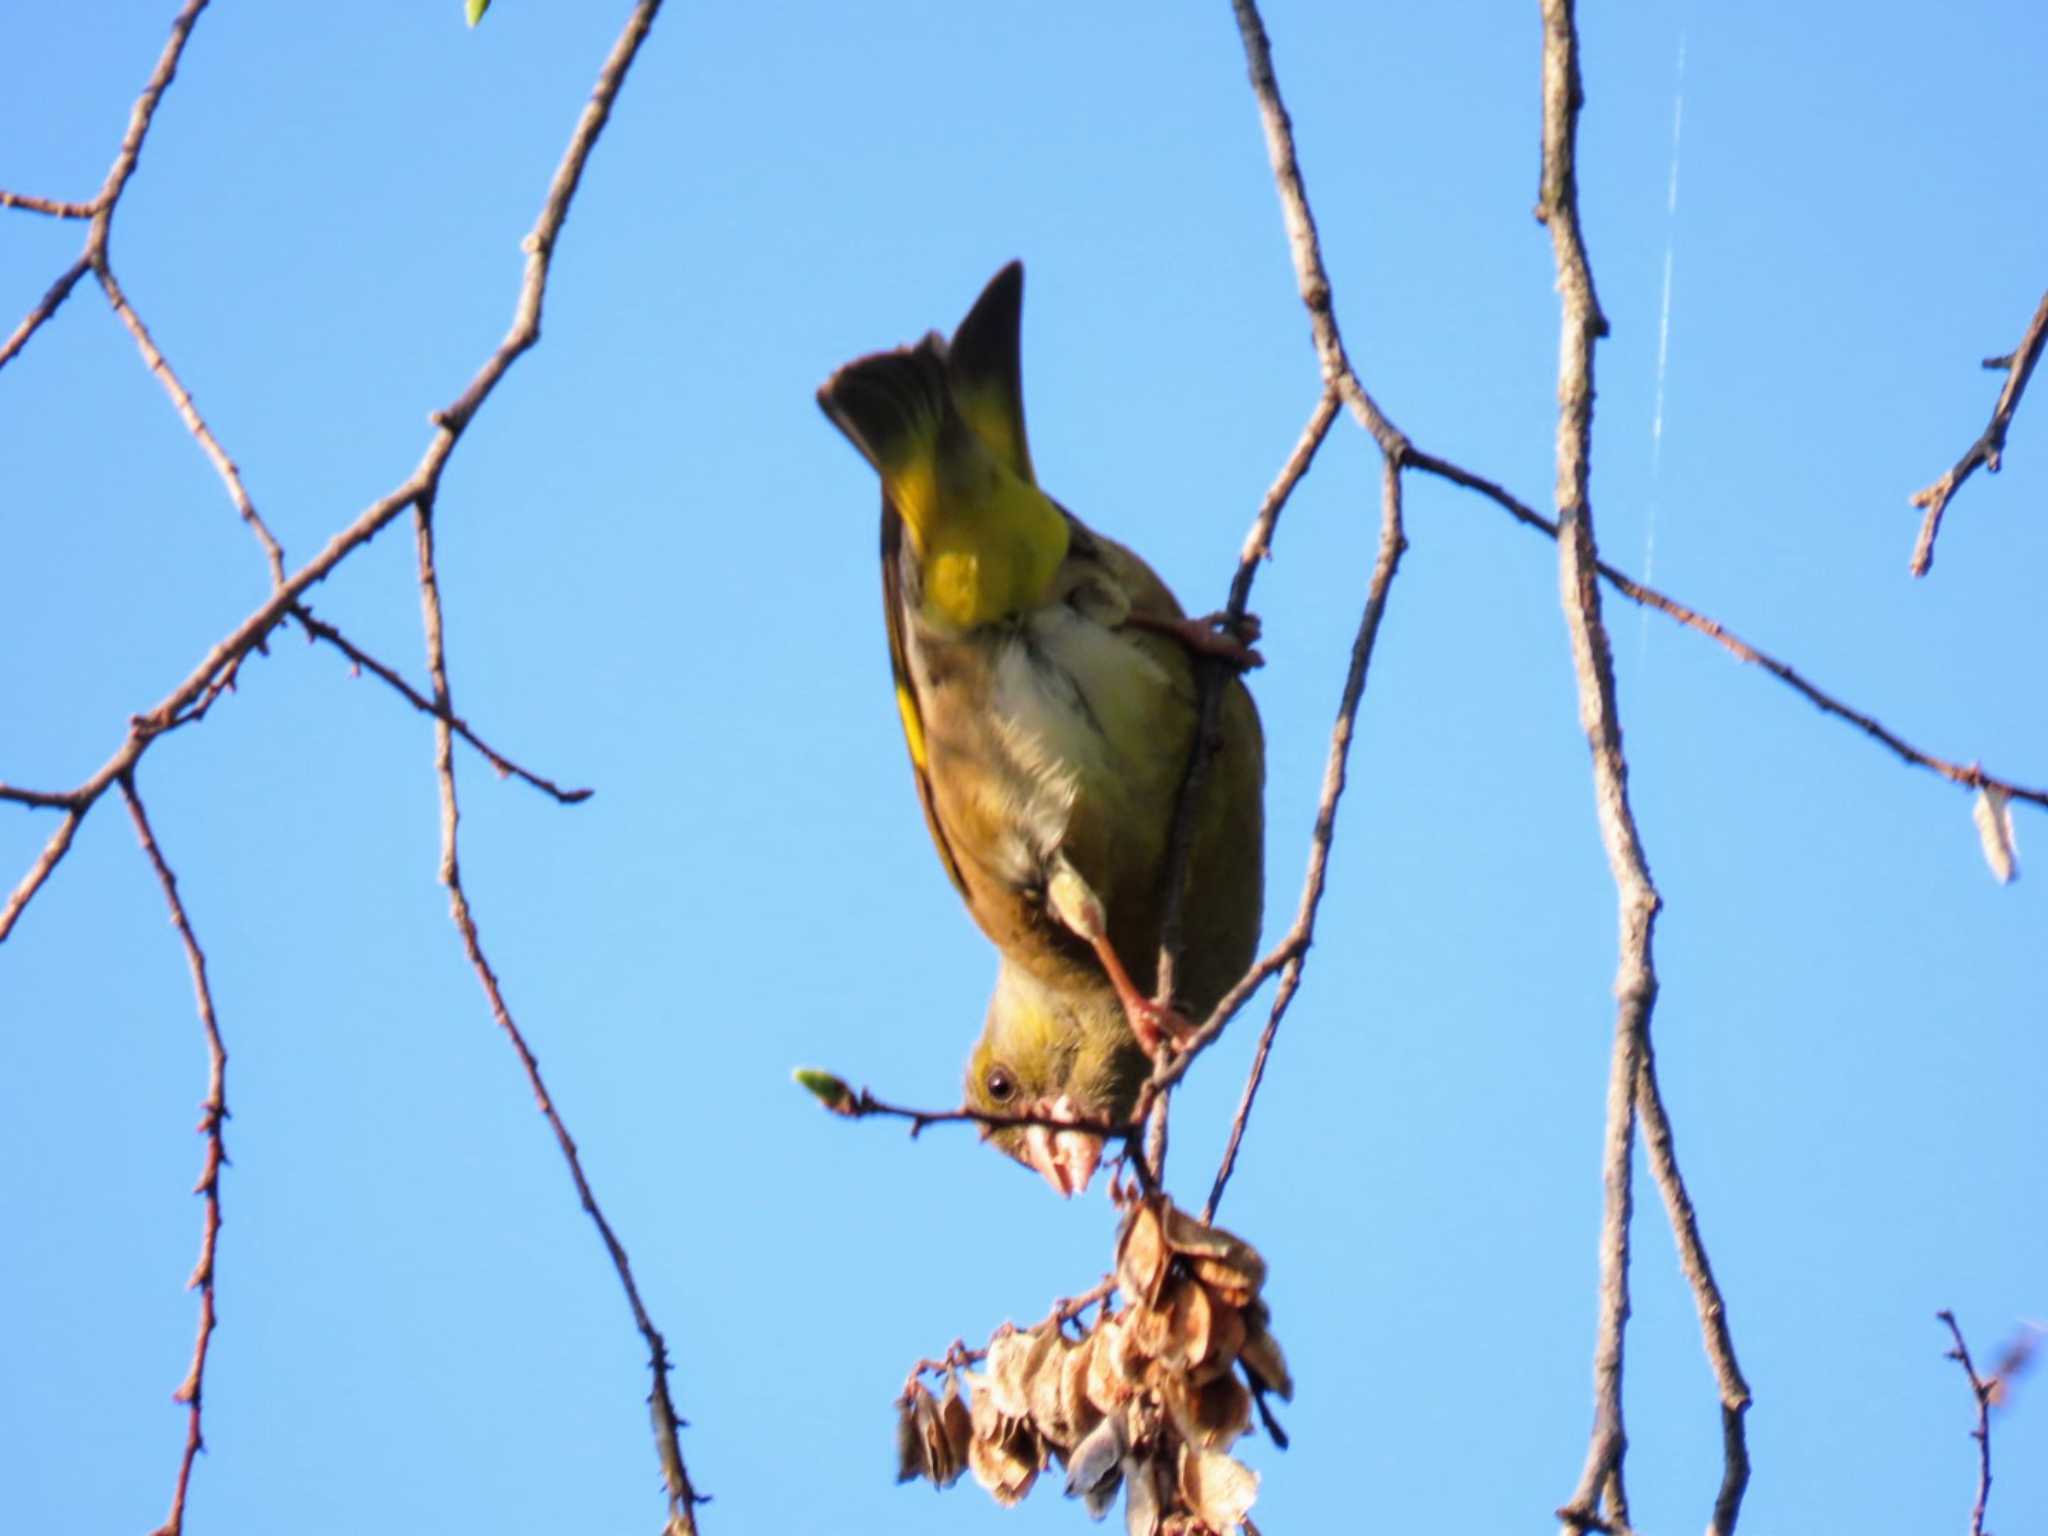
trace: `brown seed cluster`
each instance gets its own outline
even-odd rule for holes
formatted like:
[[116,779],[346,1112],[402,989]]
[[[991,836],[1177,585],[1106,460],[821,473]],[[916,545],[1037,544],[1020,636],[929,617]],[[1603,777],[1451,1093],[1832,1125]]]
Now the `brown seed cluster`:
[[963,1401],[960,1371],[951,1367],[940,1398],[914,1380],[899,1404],[899,1481],[921,1476],[942,1488],[967,1471],[1005,1507],[1018,1503],[1055,1459],[1066,1471],[1066,1489],[1100,1519],[1123,1490],[1129,1536],[1230,1536],[1245,1526],[1259,1478],[1227,1452],[1251,1424],[1253,1392],[1291,1397],[1292,1381],[1260,1295],[1266,1264],[1249,1245],[1176,1209],[1163,1195],[1135,1202],[1119,1231],[1115,1285],[1125,1304],[1074,1340],[1053,1320],[1027,1332],[1007,1329],[992,1339]]

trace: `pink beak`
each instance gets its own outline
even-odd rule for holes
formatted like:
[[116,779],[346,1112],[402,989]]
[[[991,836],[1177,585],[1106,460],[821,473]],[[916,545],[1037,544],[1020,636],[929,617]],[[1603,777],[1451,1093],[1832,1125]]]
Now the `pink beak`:
[[[1086,1191],[1103,1151],[1100,1138],[1091,1133],[1075,1130],[1054,1131],[1045,1126],[1035,1124],[1024,1131],[1027,1161],[1063,1196],[1069,1197]],[[1069,1122],[1079,1119],[1079,1110],[1068,1095],[1051,1102],[1040,1101],[1030,1112],[1050,1119]]]

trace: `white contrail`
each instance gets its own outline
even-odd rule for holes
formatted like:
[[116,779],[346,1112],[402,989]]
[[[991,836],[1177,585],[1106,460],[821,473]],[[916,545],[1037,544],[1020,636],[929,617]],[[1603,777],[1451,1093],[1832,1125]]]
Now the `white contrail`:
[[[1652,424],[1651,491],[1646,519],[1643,579],[1647,584],[1654,578],[1654,547],[1659,488],[1672,303],[1676,212],[1678,197],[1687,38],[1682,30],[1678,42],[1670,166],[1667,193],[1667,236],[1664,257]],[[1642,611],[1641,651],[1646,651],[1649,613],[1647,608]]]

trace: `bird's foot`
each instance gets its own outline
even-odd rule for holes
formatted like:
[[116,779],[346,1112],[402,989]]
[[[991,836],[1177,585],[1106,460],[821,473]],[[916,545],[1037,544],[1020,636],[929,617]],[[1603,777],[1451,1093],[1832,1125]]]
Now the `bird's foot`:
[[1119,988],[1123,1005],[1134,1035],[1147,1056],[1156,1056],[1162,1041],[1179,1048],[1194,1031],[1195,1025],[1174,1006],[1145,997],[1133,990],[1126,992]]
[[1248,671],[1264,665],[1264,658],[1254,647],[1263,630],[1257,615],[1247,614],[1233,624],[1227,612],[1219,611],[1198,617],[1170,619],[1134,612],[1127,617],[1126,623],[1177,640],[1193,654],[1223,661],[1239,671]]

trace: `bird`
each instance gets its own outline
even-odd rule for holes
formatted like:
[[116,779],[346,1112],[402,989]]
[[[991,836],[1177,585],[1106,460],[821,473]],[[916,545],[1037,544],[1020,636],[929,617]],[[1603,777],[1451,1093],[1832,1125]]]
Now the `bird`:
[[[883,602],[894,691],[925,821],[948,877],[1000,957],[996,989],[969,1064],[968,1106],[1050,1120],[1118,1120],[1128,1115],[1152,1054],[1208,1008],[1250,963],[1263,912],[1263,734],[1243,672],[1258,663],[1253,628],[1233,634],[1217,615],[1190,619],[1167,585],[1137,553],[1094,529],[1039,487],[1024,426],[1020,340],[1024,268],[1014,261],[997,272],[952,334],[858,358],[835,371],[818,391],[819,405],[880,476]],[[1214,756],[1191,838],[1176,998],[1162,1004],[1151,997],[1165,903],[1162,866],[1199,716],[1196,659],[1208,655],[1226,664]],[[1067,1195],[1085,1189],[1101,1147],[1086,1135],[1010,1126],[991,1138]]]

